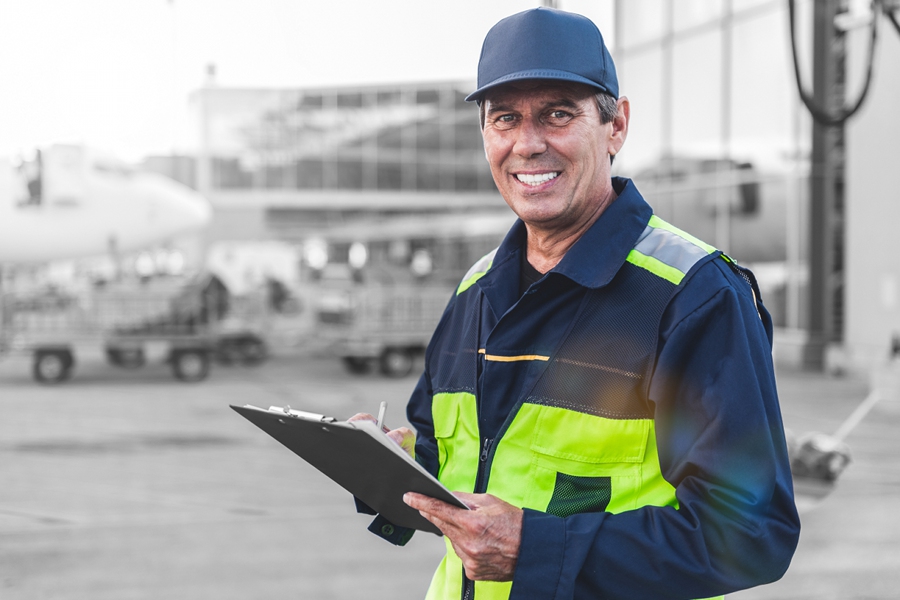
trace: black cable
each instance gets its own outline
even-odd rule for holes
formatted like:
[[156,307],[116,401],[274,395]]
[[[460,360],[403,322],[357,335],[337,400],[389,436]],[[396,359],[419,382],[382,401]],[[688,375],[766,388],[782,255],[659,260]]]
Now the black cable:
[[883,8],[885,16],[890,20],[894,27],[897,31],[898,35],[900,35],[900,23],[897,16],[894,12],[895,9],[888,9],[885,5]]
[[865,83],[856,102],[850,107],[845,106],[836,114],[830,114],[824,109],[816,104],[814,98],[810,96],[803,86],[800,73],[796,44],[795,23],[795,0],[788,0],[791,46],[794,71],[799,94],[804,104],[807,108],[815,121],[824,126],[836,126],[841,125],[858,111],[866,98],[871,82],[873,70],[874,55],[877,39],[877,9],[880,5],[879,0],[872,0],[872,6],[873,16],[870,28],[871,32]]

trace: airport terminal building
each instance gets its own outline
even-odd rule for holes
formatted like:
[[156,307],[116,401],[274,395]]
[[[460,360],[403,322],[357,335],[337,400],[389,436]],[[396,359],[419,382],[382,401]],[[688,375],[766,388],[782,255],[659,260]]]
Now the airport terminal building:
[[217,210],[212,236],[219,238],[231,236],[299,241],[324,227],[344,225],[359,219],[382,220],[391,216],[505,208],[505,204],[496,191],[483,153],[476,106],[463,102],[470,82],[441,82],[324,89],[280,90],[233,89],[208,86],[198,91],[193,99],[200,136],[195,187],[210,198]]
[[[817,127],[799,97],[793,70],[788,8],[782,0],[710,0],[687,2],[668,0],[616,1],[615,48],[621,92],[632,100],[632,118],[628,142],[615,164],[617,174],[633,177],[659,215],[721,249],[755,270],[780,334],[776,354],[784,361],[816,368],[835,366],[865,371],[872,360],[886,360],[900,338],[900,272],[885,256],[867,249],[871,239],[892,239],[886,229],[900,210],[888,192],[900,188],[897,169],[900,121],[890,107],[900,95],[899,83],[886,76],[900,51],[900,35],[882,34],[874,68],[876,77],[864,108],[839,127]],[[281,240],[298,243],[328,228],[413,215],[500,213],[507,210],[493,183],[482,149],[477,107],[462,100],[473,87],[472,80],[298,89],[234,89],[208,84],[191,98],[197,125],[198,155],[181,173],[212,201],[216,213],[206,240]],[[829,70],[810,59],[819,4],[836,12],[839,2],[799,3],[797,34],[806,87],[814,75],[830,77],[830,89],[851,98],[863,77],[867,37],[850,32],[840,40]]]

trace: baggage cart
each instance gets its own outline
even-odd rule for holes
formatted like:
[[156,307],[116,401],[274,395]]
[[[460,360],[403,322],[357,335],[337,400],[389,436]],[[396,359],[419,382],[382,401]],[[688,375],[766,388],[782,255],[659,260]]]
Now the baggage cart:
[[40,383],[58,383],[70,378],[79,352],[100,348],[109,364],[128,369],[139,368],[146,363],[148,355],[161,354],[176,378],[183,381],[200,381],[208,376],[212,359],[225,357],[251,364],[259,363],[266,355],[264,336],[267,322],[266,299],[264,294],[235,299],[212,277],[205,275],[186,280],[173,278],[142,282],[111,283],[76,293],[43,292],[39,293],[4,292],[0,298],[0,354],[26,353],[32,356],[32,375]]
[[346,368],[353,373],[367,373],[377,366],[382,374],[392,377],[401,377],[410,373],[417,358],[422,356],[446,305],[452,294],[452,289],[445,285],[410,285],[388,286],[359,284],[341,289],[325,289],[319,296],[316,311],[318,337],[331,351],[341,358]]

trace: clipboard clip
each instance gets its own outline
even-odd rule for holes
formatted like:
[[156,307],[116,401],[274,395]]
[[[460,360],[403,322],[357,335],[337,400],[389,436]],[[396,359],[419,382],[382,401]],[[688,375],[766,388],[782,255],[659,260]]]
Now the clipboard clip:
[[320,421],[324,423],[333,423],[338,422],[336,418],[314,413],[292,409],[288,404],[283,407],[279,407],[273,406],[269,408],[270,412],[282,413],[290,417],[294,418]]

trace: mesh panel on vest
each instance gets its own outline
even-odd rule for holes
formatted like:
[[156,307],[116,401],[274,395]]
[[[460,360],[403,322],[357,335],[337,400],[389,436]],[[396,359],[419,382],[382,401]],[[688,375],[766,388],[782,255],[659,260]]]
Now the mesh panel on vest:
[[477,376],[478,354],[478,330],[480,302],[471,302],[465,311],[455,311],[450,321],[445,323],[442,330],[443,340],[440,345],[442,352],[433,354],[429,360],[429,366],[435,386],[433,393],[466,391],[474,394]]
[[574,514],[605,511],[611,499],[611,477],[580,477],[558,472],[552,497],[546,512],[563,518]]
[[614,419],[639,419],[652,417],[652,409],[646,398],[646,376],[655,357],[659,318],[674,289],[673,285],[633,265],[625,264],[608,286],[589,292],[584,309],[577,319],[570,333],[527,398],[527,402],[557,407]]

